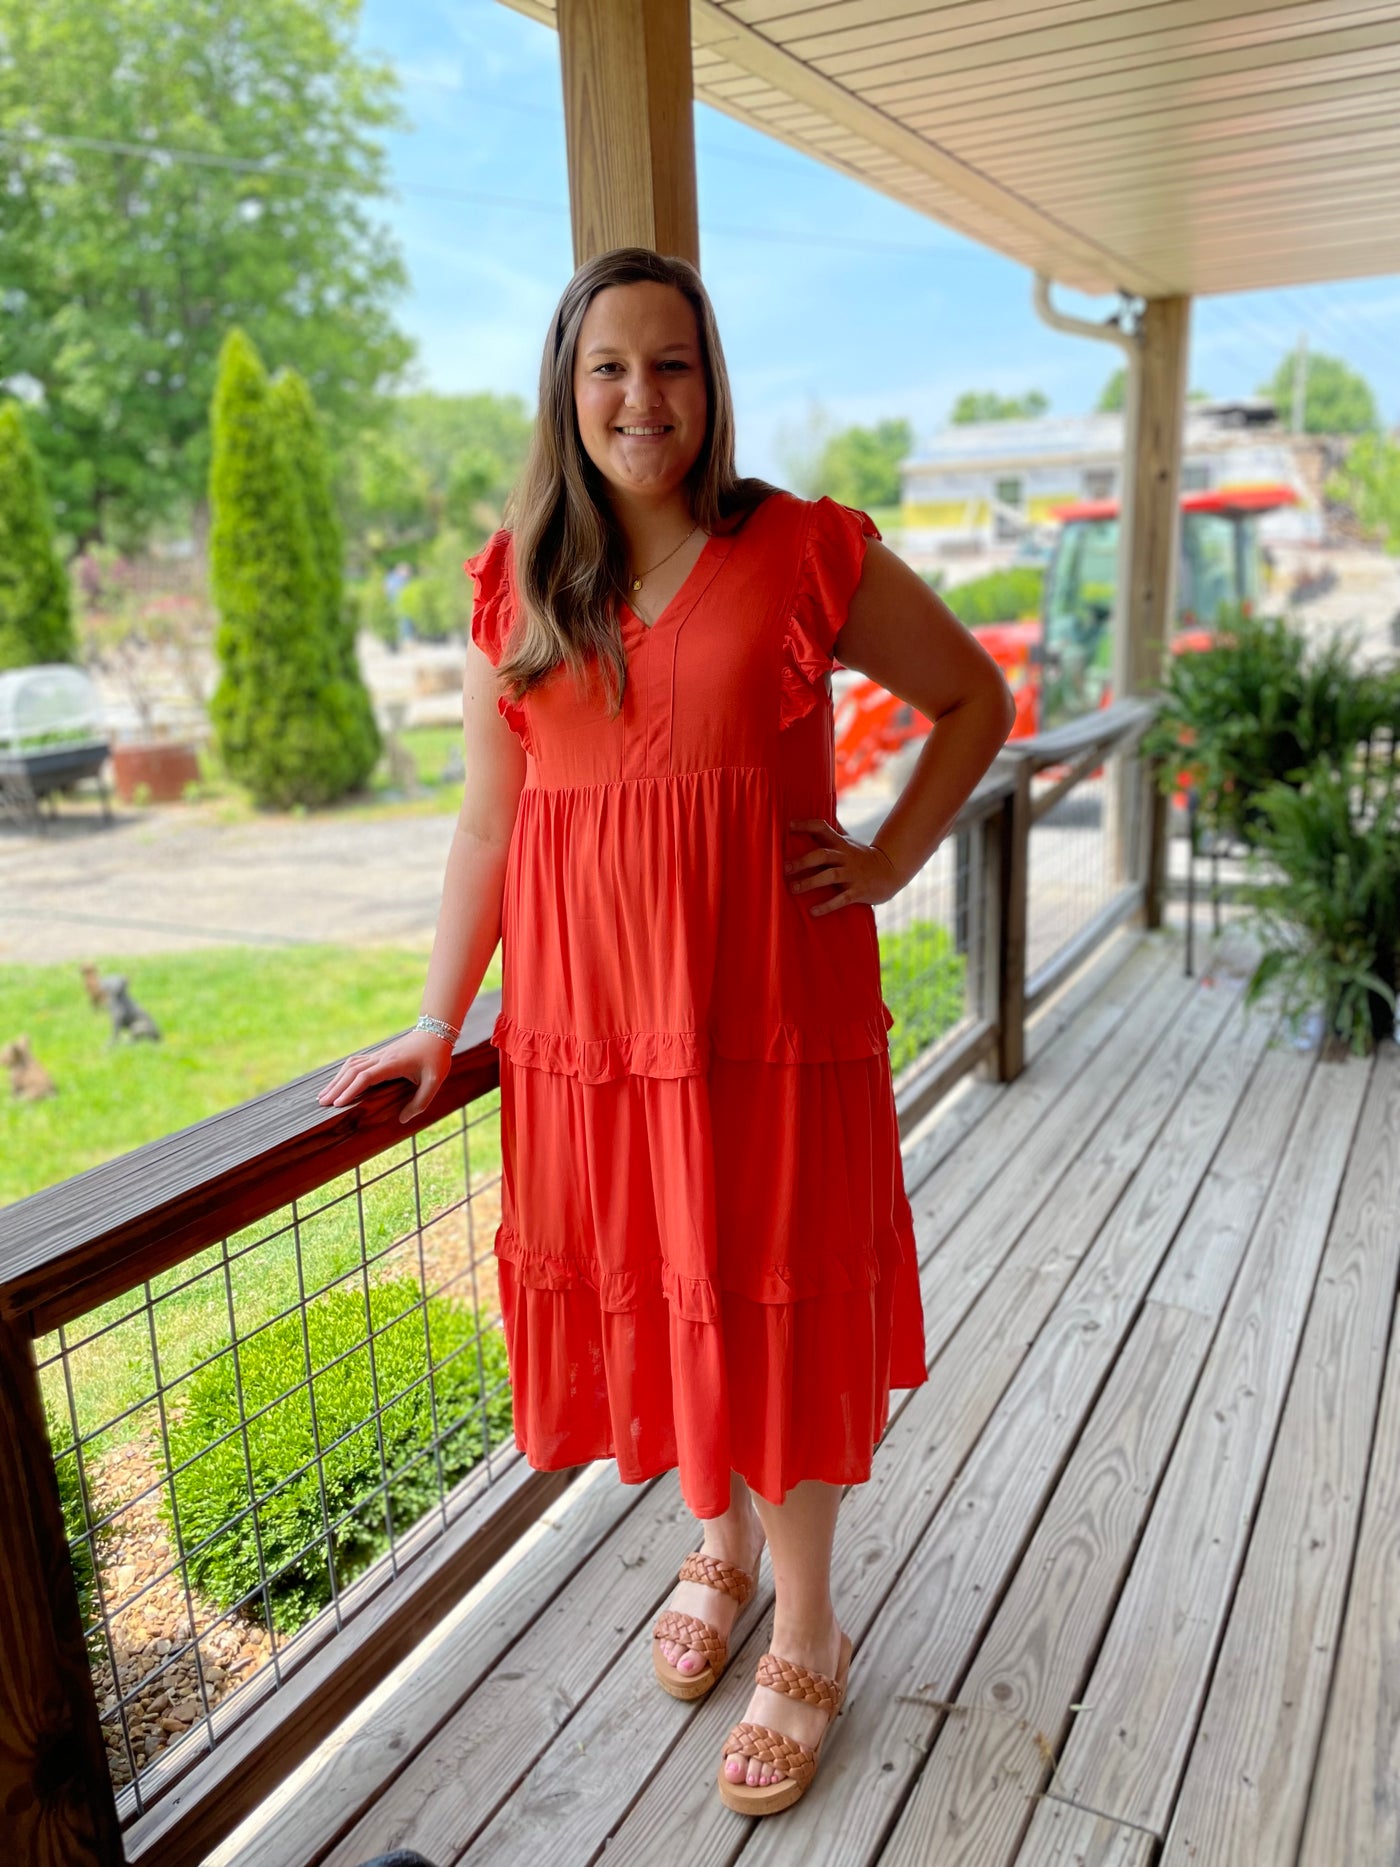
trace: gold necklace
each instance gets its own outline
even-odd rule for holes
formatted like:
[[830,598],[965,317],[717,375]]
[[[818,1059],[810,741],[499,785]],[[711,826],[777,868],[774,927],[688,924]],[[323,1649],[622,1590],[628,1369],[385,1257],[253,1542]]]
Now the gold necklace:
[[630,586],[633,592],[639,591],[646,577],[652,574],[677,553],[700,528],[698,521],[673,550],[646,571],[633,579]]

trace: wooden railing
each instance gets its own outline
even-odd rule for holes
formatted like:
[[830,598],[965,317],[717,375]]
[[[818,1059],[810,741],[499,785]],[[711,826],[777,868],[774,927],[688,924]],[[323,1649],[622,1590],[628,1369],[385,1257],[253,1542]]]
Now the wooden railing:
[[[403,1083],[376,1084],[351,1108],[323,1108],[315,1097],[338,1067],[335,1063],[0,1211],[0,1491],[7,1534],[0,1548],[0,1858],[34,1867],[112,1867],[124,1861],[191,1867],[288,1774],[502,1554],[577,1474],[535,1472],[510,1449],[467,1500],[362,1578],[285,1648],[279,1668],[205,1717],[203,1743],[186,1738],[156,1759],[139,1798],[113,1791],[35,1357],[35,1340],[144,1285],[149,1308],[151,1281],[498,1089],[498,1057],[489,1040],[499,997],[479,997],[455,1048],[450,1074],[430,1107],[412,1125],[399,1123]],[[1152,711],[1127,702],[1060,731],[1007,749],[954,824],[962,946],[974,960],[966,1015],[954,1032],[900,1073],[895,1095],[904,1133],[955,1083],[974,1068],[1008,1080],[1022,1069],[1027,1013],[1128,914],[1155,926],[1160,915],[1165,813],[1146,765],[1133,755]],[[1113,755],[1124,761],[1107,898],[1028,974],[1033,834],[1053,809]]]

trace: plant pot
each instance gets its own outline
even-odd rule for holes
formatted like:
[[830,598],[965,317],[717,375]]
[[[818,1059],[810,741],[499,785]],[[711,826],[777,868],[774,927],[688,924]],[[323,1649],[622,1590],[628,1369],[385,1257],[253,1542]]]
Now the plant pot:
[[114,786],[123,804],[133,803],[138,787],[145,786],[146,800],[157,803],[180,801],[189,782],[198,782],[201,776],[196,748],[190,744],[178,742],[118,744],[112,752]]

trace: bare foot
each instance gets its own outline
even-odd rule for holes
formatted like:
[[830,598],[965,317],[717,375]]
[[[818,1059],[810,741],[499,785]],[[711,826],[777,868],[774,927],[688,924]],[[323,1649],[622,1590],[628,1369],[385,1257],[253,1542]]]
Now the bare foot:
[[[752,1575],[756,1572],[764,1540],[763,1527],[751,1503],[747,1504],[747,1515],[741,1510],[733,1510],[720,1518],[705,1519],[702,1552],[733,1564]],[[704,1584],[679,1581],[666,1606],[708,1623],[727,1639],[741,1607],[733,1596]],[[664,1640],[659,1643],[664,1656],[683,1674],[694,1675],[704,1671],[708,1663],[705,1654],[678,1641]]]
[[[742,1721],[762,1725],[816,1750],[831,1717],[826,1711],[768,1687],[756,1685]],[[774,1654],[834,1680],[840,1657],[842,1633],[834,1615],[818,1626],[786,1623],[776,1614],[769,1650]],[[724,1758],[724,1775],[730,1782],[759,1786],[783,1780],[786,1772],[777,1766],[735,1754]]]

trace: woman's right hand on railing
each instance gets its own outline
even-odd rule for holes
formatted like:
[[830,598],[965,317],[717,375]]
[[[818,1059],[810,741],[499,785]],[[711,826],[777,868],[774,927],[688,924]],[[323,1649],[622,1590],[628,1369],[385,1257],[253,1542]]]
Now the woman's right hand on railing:
[[325,1106],[343,1106],[358,1099],[374,1082],[399,1078],[417,1084],[415,1093],[399,1112],[400,1122],[413,1120],[432,1100],[449,1071],[452,1054],[452,1043],[427,1031],[413,1031],[371,1052],[346,1058],[335,1076],[318,1095],[318,1101]]

